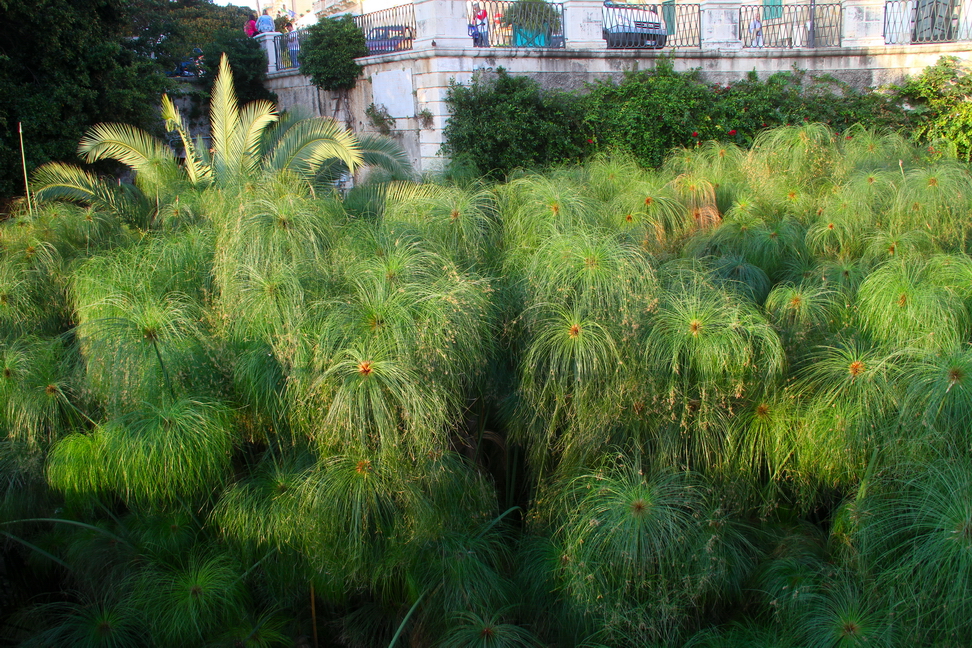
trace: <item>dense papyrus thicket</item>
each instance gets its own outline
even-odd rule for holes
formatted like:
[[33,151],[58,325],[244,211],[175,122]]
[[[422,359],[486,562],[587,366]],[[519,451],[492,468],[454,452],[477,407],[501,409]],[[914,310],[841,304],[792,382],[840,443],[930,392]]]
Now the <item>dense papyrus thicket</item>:
[[325,122],[281,122],[265,104],[235,111],[227,86],[216,84],[213,155],[187,142],[185,165],[135,131],[94,131],[81,145],[89,159],[116,158],[136,169],[136,185],[120,187],[64,166],[41,169],[41,205],[2,226],[0,334],[4,560],[10,581],[6,633],[39,646],[546,646],[959,646],[972,634],[972,470],[968,428],[972,406],[972,261],[967,254],[972,177],[947,151],[913,148],[899,137],[855,129],[838,135],[815,124],[764,131],[749,151],[712,143],[673,152],[660,170],[646,171],[623,159],[596,159],[583,166],[516,175],[501,185],[393,182],[380,172],[342,198],[327,186],[334,172],[368,159],[395,168],[393,151],[376,140],[362,146]]

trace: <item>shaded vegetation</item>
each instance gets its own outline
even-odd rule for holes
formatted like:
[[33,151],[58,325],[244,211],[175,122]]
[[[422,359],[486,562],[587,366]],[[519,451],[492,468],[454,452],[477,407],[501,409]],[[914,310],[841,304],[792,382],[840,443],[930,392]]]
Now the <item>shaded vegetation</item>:
[[[114,124],[91,129],[80,144],[87,161],[114,159],[134,170],[134,184],[107,183],[77,167],[52,163],[36,173],[40,207],[3,224],[0,263],[0,504],[3,557],[13,584],[3,633],[29,646],[293,645],[314,640],[334,646],[960,646],[972,632],[972,459],[967,420],[972,408],[972,258],[968,257],[972,175],[955,157],[880,131],[805,123],[761,131],[749,149],[715,141],[673,150],[658,169],[645,170],[629,155],[604,156],[540,173],[519,172],[502,183],[411,182],[398,149],[383,140],[358,140],[329,121],[289,119],[264,102],[238,107],[225,61],[212,95],[213,151],[189,142],[179,111],[164,101],[165,127],[184,142],[184,162],[145,131]],[[343,196],[333,189],[334,177],[368,163],[385,165]]]

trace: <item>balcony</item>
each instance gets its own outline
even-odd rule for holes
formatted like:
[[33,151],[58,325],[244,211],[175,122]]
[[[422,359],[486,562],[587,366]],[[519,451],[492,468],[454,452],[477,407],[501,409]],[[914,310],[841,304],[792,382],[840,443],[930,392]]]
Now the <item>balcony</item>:
[[885,18],[884,35],[886,44],[915,44],[972,41],[972,0],[891,0],[885,3]]
[[638,5],[608,1],[604,3],[602,14],[602,35],[608,49],[648,49],[701,47],[701,4],[678,4],[667,2],[660,4]]
[[466,9],[468,24],[467,33],[472,39],[472,44],[476,47],[498,47],[565,48],[566,43],[563,30],[565,17],[563,4],[524,0],[515,1],[495,0],[484,0],[477,2],[467,2]]
[[411,50],[416,32],[416,26],[414,4],[406,4],[353,17],[357,27],[362,30],[369,53],[372,55]]
[[740,37],[744,48],[814,48],[839,47],[841,43],[842,17],[842,4],[820,4],[812,3],[795,5],[770,4],[741,6],[739,15]]

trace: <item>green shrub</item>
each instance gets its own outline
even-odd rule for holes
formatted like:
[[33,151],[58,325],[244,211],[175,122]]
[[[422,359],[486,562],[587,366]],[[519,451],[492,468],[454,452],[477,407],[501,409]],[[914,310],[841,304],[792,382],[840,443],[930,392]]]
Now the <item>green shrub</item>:
[[475,80],[470,86],[453,85],[447,98],[453,114],[445,129],[447,155],[468,155],[482,173],[503,173],[517,166],[556,164],[606,149],[632,153],[641,164],[657,167],[671,149],[708,140],[720,140],[748,146],[759,131],[778,126],[808,122],[824,122],[839,132],[856,123],[871,127],[906,127],[910,120],[893,93],[861,92],[830,77],[810,77],[799,71],[777,73],[762,81],[753,71],[746,78],[729,85],[712,84],[703,80],[700,71],[676,72],[670,60],[662,58],[653,71],[629,72],[618,82],[610,80],[590,84],[585,95],[543,90],[534,80],[511,77],[502,70],[494,81]]
[[808,77],[804,71],[777,72],[763,81],[752,71],[746,78],[723,88],[718,86],[714,88],[720,119],[729,129],[736,129],[741,143],[749,144],[758,130],[803,122],[815,122],[826,123],[836,130],[841,131],[857,123],[870,127],[903,127],[908,118],[893,96],[873,91],[862,92],[830,76]]
[[353,59],[369,55],[363,34],[348,14],[337,18],[325,18],[307,29],[305,42],[301,51],[301,70],[309,75],[315,85],[324,90],[348,90],[353,88],[363,68]]
[[442,149],[449,156],[467,155],[482,174],[501,175],[517,167],[562,163],[583,157],[585,137],[581,129],[582,114],[578,97],[564,92],[543,90],[536,81],[527,77],[513,77],[500,67],[495,78],[475,77],[469,86],[453,82],[446,98],[453,115],[445,126],[446,143]]
[[893,98],[873,92],[860,92],[830,77],[813,78],[805,84],[805,74],[798,71],[777,73],[762,81],[753,71],[744,79],[726,86],[704,82],[698,69],[683,73],[676,72],[670,61],[662,58],[654,71],[627,73],[620,83],[609,81],[594,83],[585,99],[585,126],[594,134],[598,145],[631,152],[644,164],[657,167],[671,148],[712,139],[749,145],[761,129],[808,121],[826,123],[839,131],[855,123],[871,126],[899,126],[905,123],[905,113],[894,103]]
[[503,15],[502,24],[517,29],[532,31],[539,31],[547,29],[557,32],[560,28],[560,10],[554,5],[548,3],[544,0],[516,0]]
[[584,123],[588,131],[593,132],[597,146],[632,152],[643,164],[658,166],[671,148],[691,143],[693,135],[703,139],[715,139],[726,130],[712,116],[716,114],[716,95],[696,71],[685,74],[676,73],[669,61],[662,59],[655,71],[627,73],[621,83],[602,81],[592,85],[586,98]]
[[941,57],[936,65],[925,69],[921,74],[907,79],[897,90],[901,99],[909,104],[913,110],[913,135],[917,141],[933,142],[942,138],[954,144],[960,157],[966,160],[972,159],[972,104],[969,100],[972,95],[972,78],[967,67],[956,57]]

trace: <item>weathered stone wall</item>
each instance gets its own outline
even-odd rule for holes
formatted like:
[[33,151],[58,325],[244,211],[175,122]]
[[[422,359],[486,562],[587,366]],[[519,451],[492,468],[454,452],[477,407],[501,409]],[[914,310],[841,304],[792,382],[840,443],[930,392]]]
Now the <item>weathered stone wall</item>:
[[[755,70],[761,77],[795,68],[817,75],[829,74],[856,87],[872,87],[901,81],[906,75],[918,73],[946,54],[972,59],[972,42],[922,45],[881,45],[819,49],[684,49],[660,52],[652,50],[453,48],[439,46],[359,59],[365,67],[363,77],[339,110],[335,112],[336,96],[318,91],[305,76],[290,71],[269,74],[268,87],[278,95],[282,109],[298,107],[313,114],[339,118],[358,133],[375,131],[364,112],[371,103],[382,104],[396,121],[391,134],[405,146],[418,170],[428,171],[440,168],[443,161],[438,152],[443,142],[442,131],[449,114],[444,100],[451,81],[467,83],[476,71],[493,71],[502,66],[511,73],[532,76],[545,87],[577,90],[598,79],[620,78],[626,70],[652,69],[663,56],[669,58],[677,71],[699,68],[706,79],[714,83],[730,83]],[[431,116],[431,128],[424,128],[420,116]]]

